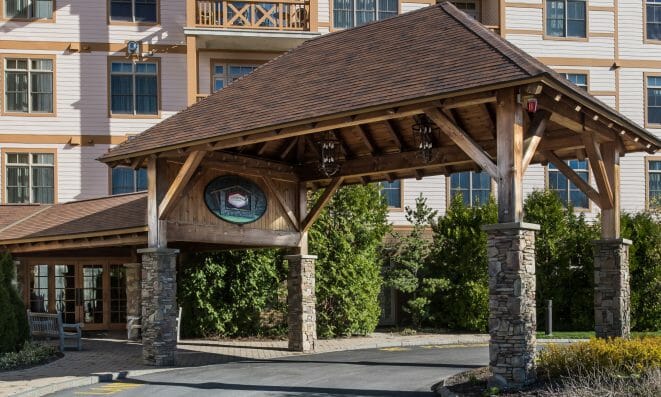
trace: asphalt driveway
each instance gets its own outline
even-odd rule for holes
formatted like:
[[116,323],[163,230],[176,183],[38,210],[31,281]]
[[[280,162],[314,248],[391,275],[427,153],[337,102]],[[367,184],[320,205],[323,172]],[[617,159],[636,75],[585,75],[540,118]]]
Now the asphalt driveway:
[[455,347],[435,345],[400,347],[347,351],[264,360],[247,360],[210,366],[169,371],[110,383],[105,383],[69,390],[54,394],[54,396],[152,396],[157,397],[196,396],[310,396],[314,397],[347,396],[425,397],[434,395],[430,389],[433,384],[443,378],[470,368],[480,367],[488,364],[488,348],[484,346]]

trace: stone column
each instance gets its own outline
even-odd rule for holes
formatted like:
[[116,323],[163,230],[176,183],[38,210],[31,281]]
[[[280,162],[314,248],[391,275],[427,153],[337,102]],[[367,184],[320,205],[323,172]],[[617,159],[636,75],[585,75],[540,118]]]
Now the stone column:
[[315,350],[316,334],[315,263],[317,256],[309,255],[291,255],[284,257],[288,260],[289,266],[288,285],[288,327],[289,349],[294,351],[305,352],[309,352]]
[[594,240],[594,266],[595,288],[594,300],[595,304],[595,326],[596,336],[601,338],[614,337],[621,337],[628,338],[630,334],[630,304],[629,247],[633,242],[625,239]]
[[148,248],[138,250],[138,254],[142,254],[142,325],[143,359],[146,364],[161,366],[175,365],[175,355],[177,342],[176,337],[176,319],[177,315],[176,292],[176,258],[179,251],[174,249],[160,248]]
[[493,373],[492,383],[502,388],[517,388],[533,382],[536,377],[534,361],[536,344],[535,269],[535,231],[539,230],[539,225],[516,222],[482,226],[488,235],[487,245],[488,253],[489,297],[490,366]]
[[142,308],[141,303],[141,293],[142,287],[141,282],[142,278],[141,271],[141,263],[127,263],[129,264],[124,264],[126,277],[127,318],[128,338],[130,340],[138,340],[138,328],[131,328],[132,325],[140,325]]

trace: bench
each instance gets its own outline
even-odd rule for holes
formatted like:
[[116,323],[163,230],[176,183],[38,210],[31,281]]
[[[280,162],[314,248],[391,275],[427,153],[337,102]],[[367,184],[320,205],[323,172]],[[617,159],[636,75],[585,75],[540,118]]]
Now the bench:
[[65,348],[65,340],[75,340],[77,350],[82,350],[82,346],[81,342],[82,336],[82,328],[81,324],[67,324],[62,322],[62,316],[60,312],[54,313],[50,313],[32,312],[28,310],[27,314],[30,331],[30,335],[32,339],[36,338],[55,339],[59,339],[59,348],[62,353]]

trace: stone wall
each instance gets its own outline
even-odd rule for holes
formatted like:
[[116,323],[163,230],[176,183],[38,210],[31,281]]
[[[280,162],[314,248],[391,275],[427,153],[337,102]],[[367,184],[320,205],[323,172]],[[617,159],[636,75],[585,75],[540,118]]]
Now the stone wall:
[[139,325],[142,311],[141,298],[142,291],[141,281],[142,277],[141,272],[141,263],[130,263],[124,265],[126,273],[127,320],[128,336],[129,340],[138,340],[138,328],[132,326],[134,325]]
[[495,384],[508,388],[517,388],[533,382],[536,377],[534,361],[536,342],[536,318],[535,295],[536,284],[535,273],[535,231],[540,229],[538,225],[519,223],[508,223],[483,226],[483,230],[487,231],[488,236],[487,247],[488,251],[489,297],[490,364]]
[[315,276],[315,268],[316,256],[308,255],[291,255],[286,257],[289,263],[288,286],[288,326],[289,348],[291,350],[305,352],[313,351],[315,347],[316,337],[316,319]]
[[615,239],[613,240],[599,240],[594,242],[594,266],[595,288],[594,300],[595,310],[595,326],[596,336],[601,338],[612,337],[630,337],[630,301],[629,258],[629,247],[631,241],[624,239]]
[[142,255],[142,326],[143,358],[146,364],[161,366],[175,365],[175,355],[177,343],[176,320],[177,315],[176,292],[176,259],[178,250],[170,249],[159,249],[150,248],[138,250]]

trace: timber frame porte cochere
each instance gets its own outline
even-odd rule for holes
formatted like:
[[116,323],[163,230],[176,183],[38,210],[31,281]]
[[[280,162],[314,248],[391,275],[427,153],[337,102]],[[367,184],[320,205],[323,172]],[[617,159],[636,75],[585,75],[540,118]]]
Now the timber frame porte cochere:
[[[597,336],[629,336],[628,241],[620,238],[620,157],[638,151],[656,152],[661,144],[653,135],[575,86],[533,58],[445,2],[437,5],[371,24],[316,38],[258,68],[256,71],[111,150],[99,160],[111,166],[148,167],[148,193],[101,200],[94,204],[78,204],[85,208],[105,205],[107,227],[96,221],[85,236],[30,231],[21,221],[0,229],[0,246],[19,257],[101,247],[141,253],[143,351],[146,362],[158,365],[173,365],[176,351],[176,265],[178,252],[235,247],[285,247],[291,249],[288,288],[290,349],[313,351],[315,341],[314,256],[307,253],[307,232],[337,189],[344,185],[441,175],[468,170],[483,170],[497,181],[498,224],[483,226],[488,235],[490,310],[490,365],[497,380],[508,386],[519,387],[535,380],[535,233],[539,226],[523,223],[523,177],[529,165],[552,163],[602,210],[602,240],[595,242],[595,318]],[[565,159],[588,159],[597,185],[592,187],[566,165]],[[74,203],[26,213],[28,225],[53,211],[65,213]],[[145,215],[119,221],[114,216],[123,207]],[[317,202],[307,203],[308,190],[325,189]],[[111,200],[124,200],[119,204],[104,204]]]

